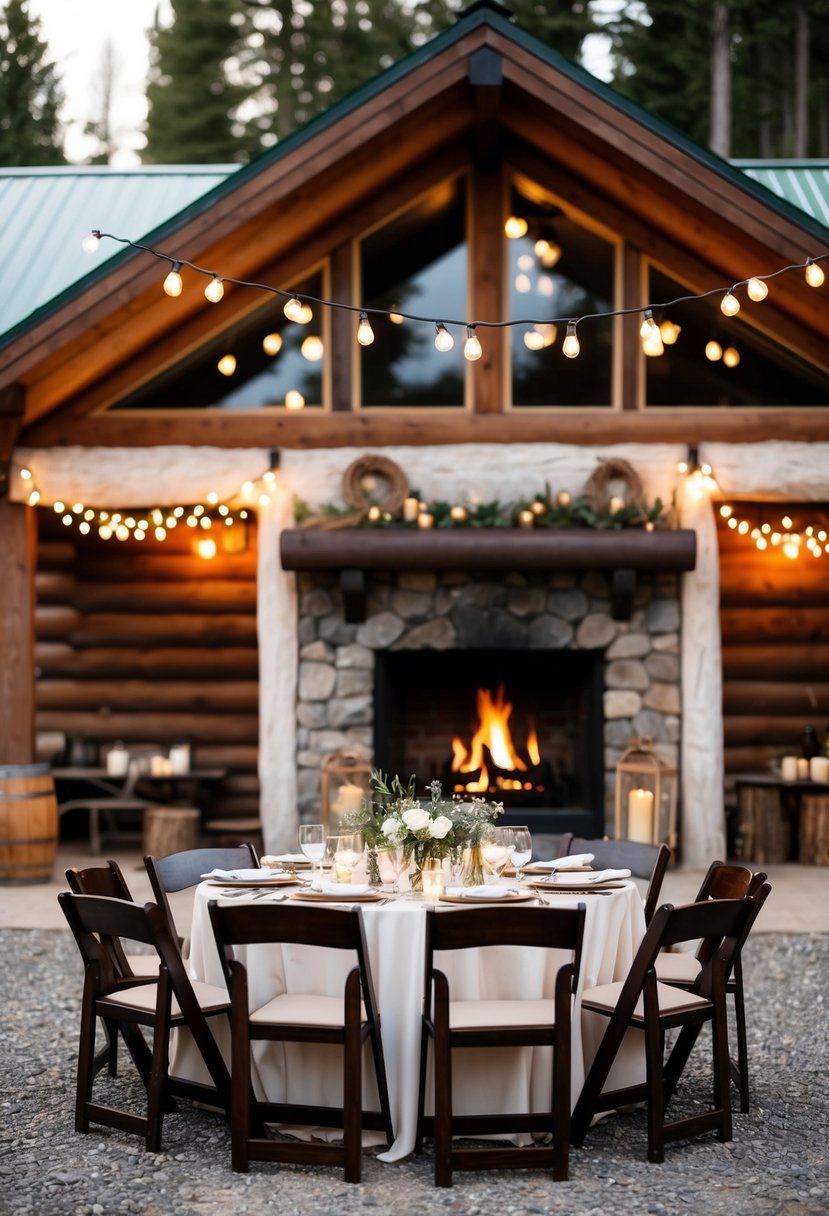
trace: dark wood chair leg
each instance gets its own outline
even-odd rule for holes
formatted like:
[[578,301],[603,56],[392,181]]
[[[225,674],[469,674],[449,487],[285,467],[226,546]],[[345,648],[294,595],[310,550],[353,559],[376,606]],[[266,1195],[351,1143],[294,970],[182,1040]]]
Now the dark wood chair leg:
[[748,1067],[747,1032],[746,1025],[743,982],[741,960],[739,955],[735,962],[732,979],[734,1001],[737,1047],[737,1061],[730,1064],[730,1073],[739,1091],[741,1112],[748,1113],[750,1109],[750,1097]]
[[152,1063],[148,1087],[146,1142],[146,1151],[159,1152],[161,1148],[162,1133],[164,1114],[164,1102],[168,1072],[170,1025],[170,1017],[172,993],[166,971],[162,970],[159,980],[159,1006],[163,1009],[153,1033]]
[[75,1122],[75,1132],[84,1133],[89,1131],[88,1105],[91,1101],[95,1066],[95,1039],[97,1019],[94,1010],[94,992],[96,981],[87,973],[83,992],[77,1068]]
[[434,983],[434,1076],[435,1080],[434,1111],[435,1185],[443,1187],[452,1187],[452,1122],[451,1118],[452,1104],[451,1053],[449,1043],[448,986],[445,976],[436,972]]
[[571,993],[572,977],[569,970],[560,974],[556,989],[556,1015],[553,1057],[553,1088],[552,1099],[554,1164],[553,1169],[553,1181],[566,1181],[569,1176],[571,1081]]
[[720,1112],[720,1122],[717,1133],[719,1141],[732,1141],[731,1087],[730,1060],[728,1041],[725,987],[725,978],[722,974],[715,982],[712,997],[715,1007],[712,1022],[714,1082],[714,1101],[716,1110]]
[[654,978],[651,974],[652,983],[646,984],[644,992],[645,1023],[646,1085],[648,1097],[648,1160],[653,1163],[664,1163],[664,1130],[666,1101],[664,1087],[664,1032],[659,1021],[658,1001]]
[[344,1179],[347,1183],[359,1183],[361,1175],[362,1126],[362,1039],[360,1031],[360,982],[359,971],[354,971],[347,979],[345,994],[345,1031],[344,1054],[343,1105]]
[[231,1165],[234,1172],[249,1172],[248,1148],[250,1136],[251,1102],[251,1045],[247,1031],[248,993],[245,971],[240,967],[232,967],[231,983]]
[[118,1037],[118,1028],[117,1023],[106,1020],[103,1023],[107,1039],[107,1063],[109,1076],[113,1078],[117,1076],[117,1059]]
[[423,1151],[427,1064],[429,1040],[425,1022],[422,1027],[420,1055],[417,1118],[417,1124],[414,1151],[416,1155],[421,1155]]

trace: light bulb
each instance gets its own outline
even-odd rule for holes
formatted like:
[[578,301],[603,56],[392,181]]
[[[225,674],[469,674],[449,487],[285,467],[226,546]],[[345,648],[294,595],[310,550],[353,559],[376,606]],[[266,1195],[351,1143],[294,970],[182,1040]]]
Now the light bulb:
[[580,352],[580,345],[577,333],[577,326],[575,321],[569,321],[567,324],[567,330],[562,349],[564,355],[569,358],[576,358]]
[[514,282],[515,290],[521,293],[527,293],[531,291],[532,285],[531,281],[528,275],[522,272],[516,275]]
[[164,280],[163,285],[163,289],[166,294],[171,297],[177,297],[181,295],[183,287],[182,279],[180,274],[181,264],[177,262],[173,262],[171,269]]
[[209,505],[214,506],[218,503],[218,494],[214,491],[209,491],[206,497],[206,500]]
[[112,528],[105,524],[98,527],[98,533],[101,539],[108,540],[113,536]]
[[97,230],[93,230],[83,238],[81,243],[83,251],[89,254],[94,254],[98,249],[100,242],[100,235]]
[[730,504],[725,504],[720,507],[719,513],[722,518],[727,519],[731,517],[733,513],[733,508]]
[[229,377],[233,375],[236,369],[237,361],[235,357],[232,353],[227,353],[220,358],[217,364],[218,371],[224,376]]
[[660,356],[665,352],[661,333],[653,318],[652,313],[649,308],[645,313],[640,329],[640,335],[643,340],[643,350],[646,356]]
[[265,353],[271,356],[277,355],[282,347],[283,341],[281,335],[276,331],[265,336],[262,341],[262,346]]
[[467,334],[464,346],[464,357],[469,361],[476,361],[482,357],[482,348],[480,342],[477,337],[474,327],[468,325],[467,330]]
[[213,276],[205,288],[204,293],[206,299],[211,302],[216,303],[222,299],[224,294],[224,288],[222,280],[216,275]]
[[375,337],[373,329],[366,313],[361,313],[357,333],[357,340],[360,345],[365,346],[371,345],[374,341]]
[[304,408],[305,404],[305,398],[297,389],[290,389],[285,393],[284,404],[286,409],[291,410],[300,410]]
[[505,221],[504,230],[508,239],[518,239],[524,236],[528,229],[528,225],[527,220],[521,217],[511,216]]
[[723,314],[727,316],[735,316],[740,310],[740,302],[730,289],[721,300],[720,307]]
[[79,525],[79,532],[84,535],[88,535],[91,529],[89,523],[83,520]]
[[294,296],[285,303],[283,311],[285,316],[290,320],[299,323],[302,312],[302,302]]
[[31,470],[26,467],[22,467],[19,471],[19,475],[22,480],[27,481],[31,480],[33,476]]
[[300,350],[303,357],[310,362],[318,362],[323,358],[324,350],[323,343],[320,337],[315,335],[310,335],[303,340]]
[[681,326],[668,319],[662,321],[659,328],[664,345],[671,345],[675,344],[681,331]]
[[747,282],[747,294],[752,301],[759,302],[763,300],[767,297],[769,289],[767,283],[758,277],[752,277]]
[[302,301],[297,318],[297,322],[300,324],[308,324],[313,318],[313,312],[309,304]]
[[533,257],[529,254],[521,254],[517,260],[517,265],[519,270],[528,271],[532,270],[535,264]]
[[405,319],[403,315],[396,311],[390,311],[388,315],[389,321],[393,323],[398,325],[403,324]]
[[722,358],[723,350],[719,342],[715,340],[711,340],[706,344],[705,351],[706,358],[712,361],[717,361]]
[[821,266],[814,262],[810,261],[805,269],[805,279],[808,285],[814,287],[818,287],[822,286],[825,280],[825,275]]
[[155,537],[158,541],[163,541],[167,538],[167,533],[166,529],[162,526],[157,526],[154,531]]
[[445,353],[451,350],[454,346],[454,339],[443,323],[436,323],[436,334],[434,343],[437,350]]
[[523,336],[523,340],[526,347],[531,350],[536,351],[543,349],[545,344],[544,335],[536,328],[525,332]]
[[545,269],[552,269],[558,262],[563,254],[560,246],[556,242],[542,239],[536,242],[535,247],[535,251]]
[[217,552],[217,545],[215,540],[211,538],[203,538],[197,541],[195,546],[198,556],[206,560],[209,560],[215,557]]
[[735,347],[728,347],[723,352],[722,360],[726,367],[733,368],[737,366],[740,362],[740,355],[738,351]]
[[34,506],[39,502],[41,498],[41,494],[39,490],[33,489],[29,494],[27,500],[30,505]]
[[536,285],[537,290],[541,296],[548,298],[553,296],[555,289],[555,285],[553,280],[549,275],[543,274],[538,277]]

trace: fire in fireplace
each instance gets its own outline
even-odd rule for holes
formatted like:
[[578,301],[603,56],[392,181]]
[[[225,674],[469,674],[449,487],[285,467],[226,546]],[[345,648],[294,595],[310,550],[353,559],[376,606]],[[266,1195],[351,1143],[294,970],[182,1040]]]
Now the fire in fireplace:
[[377,651],[374,690],[374,758],[379,767],[406,777],[414,772],[421,792],[432,779],[440,780],[446,793],[477,794],[504,802],[507,822],[527,822],[537,831],[573,831],[589,835],[600,834],[604,816],[603,766],[602,661],[598,652],[553,650],[462,649],[451,651]]

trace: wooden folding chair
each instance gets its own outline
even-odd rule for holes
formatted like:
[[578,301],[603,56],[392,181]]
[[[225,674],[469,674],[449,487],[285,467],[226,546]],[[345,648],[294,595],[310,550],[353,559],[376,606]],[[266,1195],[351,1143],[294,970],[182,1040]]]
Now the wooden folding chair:
[[157,904],[165,916],[172,935],[186,955],[185,938],[179,934],[167,894],[178,892],[198,885],[202,875],[214,869],[233,870],[259,867],[258,853],[252,843],[244,843],[237,846],[223,847],[210,847],[179,852],[160,858],[150,855],[144,856],[144,863]]
[[578,853],[594,853],[593,868],[597,870],[609,868],[628,868],[633,877],[648,880],[648,886],[644,901],[645,922],[649,924],[659,901],[663,881],[671,856],[671,849],[666,844],[652,845],[629,840],[589,839],[575,837],[571,832],[562,836],[559,846],[559,856],[566,856]]
[[[208,908],[231,999],[232,1057],[232,1170],[246,1173],[250,1160],[343,1165],[345,1182],[360,1182],[362,1127],[384,1131],[389,1148],[394,1140],[381,1038],[380,1023],[360,908],[348,910],[238,904],[230,907],[212,899]],[[343,1045],[343,1099],[340,1107],[301,1105],[295,1103],[257,1101],[251,1097],[251,1043],[259,1040]],[[278,995],[261,1008],[250,1010],[247,967],[234,957],[234,946],[282,943],[352,952],[355,962],[340,997],[291,992]],[[332,1144],[274,1141],[255,1133],[264,1121],[343,1128],[343,1144]],[[371,1045],[381,1111],[364,1112],[362,1100],[362,1047],[368,1039]]]
[[[451,1187],[453,1169],[524,1168],[552,1166],[554,1180],[568,1179],[571,1072],[571,1010],[579,973],[586,907],[580,903],[576,909],[490,907],[451,912],[428,909],[424,1009],[422,1031],[416,1151],[422,1151],[423,1134],[431,1123],[435,1152],[435,1185]],[[530,1113],[481,1113],[459,1116],[452,1112],[452,1052],[453,1048],[547,1046],[553,1050],[552,1090],[548,1110]],[[569,953],[569,958],[557,969],[553,998],[540,1000],[451,1000],[448,977],[435,964],[435,955],[442,951],[479,950],[495,946],[533,947],[539,950],[558,949]],[[453,1144],[453,1136],[475,1137],[496,1132],[511,1133],[524,1131],[552,1134],[553,1147],[460,1147]],[[433,1041],[435,1090],[433,1120],[429,1121],[424,1114],[427,1046]]]
[[[665,1143],[714,1130],[720,1140],[731,1140],[732,1129],[726,1007],[726,979],[769,889],[766,885],[753,898],[711,901],[676,908],[664,904],[654,915],[625,981],[595,987],[582,994],[582,1011],[600,1014],[610,1019],[572,1116],[572,1144],[581,1146],[595,1113],[645,1101],[648,1109],[648,1160],[663,1162]],[[666,1122],[666,1109],[703,1024],[712,1024],[713,1108],[706,1113]],[[705,960],[691,992],[657,982],[655,963],[661,949],[701,939],[706,943],[702,956]],[[646,1082],[620,1090],[602,1092],[625,1034],[632,1026],[645,1032]],[[681,1031],[667,1061],[663,1060],[665,1031],[677,1028]]]
[[[712,862],[703,880],[696,898],[696,902],[712,899],[732,899],[755,895],[767,880],[766,873],[751,871],[748,867],[717,861]],[[730,1057],[730,1076],[739,1091],[741,1112],[746,1113],[750,1110],[750,1097],[747,1040],[742,961],[742,952],[735,957],[733,969],[727,980],[726,990],[733,995],[737,1046],[737,1058]],[[685,989],[692,988],[699,974],[702,963],[699,949],[694,953],[660,953],[655,962],[657,980]]]
[[[230,1110],[230,1078],[206,1019],[228,1013],[229,1003],[225,989],[190,981],[161,911],[153,904],[140,905],[119,899],[62,892],[57,897],[80,951],[85,968],[78,1060],[75,1119],[75,1131],[88,1132],[92,1122],[143,1136],[148,1151],[160,1151],[164,1113],[176,1109],[175,1095]],[[118,1029],[147,1088],[147,1111],[143,1116],[93,1102],[96,1017]],[[170,1029],[185,1026],[191,1031],[213,1081],[213,1086],[168,1076]],[[158,979],[123,977],[112,943],[122,937],[152,945],[158,957]],[[140,1031],[142,1025],[153,1032],[152,1052]]]

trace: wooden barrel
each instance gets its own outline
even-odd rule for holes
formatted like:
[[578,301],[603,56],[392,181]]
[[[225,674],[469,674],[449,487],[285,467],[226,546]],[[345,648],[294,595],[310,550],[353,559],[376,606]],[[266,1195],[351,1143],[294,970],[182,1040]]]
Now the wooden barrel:
[[0,883],[41,883],[51,881],[58,843],[58,812],[52,773],[48,763],[23,765],[0,766]]

